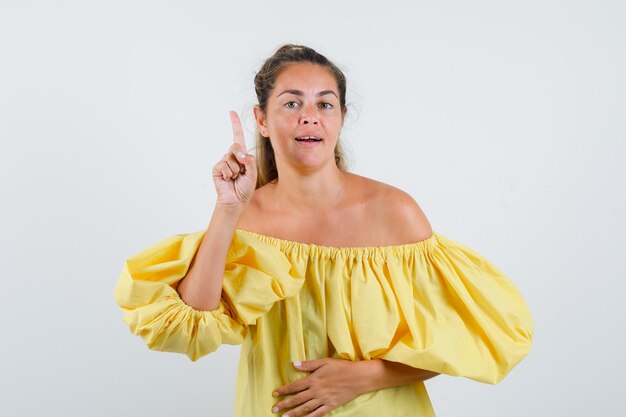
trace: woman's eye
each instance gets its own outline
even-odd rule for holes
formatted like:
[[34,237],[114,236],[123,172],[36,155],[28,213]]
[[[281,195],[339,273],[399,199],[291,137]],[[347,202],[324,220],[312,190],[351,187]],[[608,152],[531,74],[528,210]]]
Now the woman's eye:
[[289,108],[294,108],[300,105],[299,104],[299,103],[295,101],[292,101],[285,103],[285,107],[286,106]]
[[320,106],[323,108],[327,109],[331,109],[333,107],[331,103],[325,102],[324,103],[320,103]]

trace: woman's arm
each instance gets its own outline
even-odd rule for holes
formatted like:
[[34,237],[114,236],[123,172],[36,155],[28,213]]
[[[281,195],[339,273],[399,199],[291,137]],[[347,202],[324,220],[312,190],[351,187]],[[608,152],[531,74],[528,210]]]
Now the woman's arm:
[[230,116],[232,125],[234,142],[224,156],[213,168],[213,178],[217,193],[217,202],[208,228],[186,275],[176,288],[182,300],[196,310],[211,311],[217,309],[220,304],[226,258],[234,236],[235,230],[254,192],[257,177],[256,158],[252,155],[247,153],[241,122],[236,112],[231,111]]
[[439,373],[412,367],[404,364],[378,359],[359,362],[366,367],[368,377],[367,380],[366,392],[413,383],[429,379],[439,375]]
[[414,368],[398,363],[378,359],[363,361],[354,361],[331,358],[313,360],[293,363],[296,368],[303,371],[310,372],[308,376],[277,388],[272,395],[276,397],[289,396],[275,404],[271,412],[276,413],[286,411],[282,416],[297,417],[305,415],[312,417],[322,417],[332,410],[352,400],[362,394],[380,389],[419,382],[435,376],[439,373]]
[[220,303],[223,281],[225,261],[233,238],[234,233],[242,213],[243,209],[232,209],[216,206],[213,213],[210,223],[196,254],[185,277],[178,283],[177,290],[184,302],[197,310],[210,311],[216,309]]

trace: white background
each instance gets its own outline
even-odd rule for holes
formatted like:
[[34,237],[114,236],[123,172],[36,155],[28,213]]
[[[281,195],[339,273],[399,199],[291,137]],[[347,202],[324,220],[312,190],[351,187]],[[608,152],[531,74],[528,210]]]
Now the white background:
[[537,324],[532,352],[497,386],[444,375],[426,382],[437,416],[625,416],[623,394],[626,369],[624,355],[626,212],[626,24],[626,7],[622,1],[503,1],[391,2],[306,2],[18,1],[0,0],[0,85],[1,271],[0,416],[231,416],[239,346],[227,346],[193,364],[185,355],[151,351],[121,321],[122,313],[113,300],[113,289],[125,259],[165,237],[206,228],[216,198],[210,171],[232,142],[228,110],[235,109],[243,116],[249,148],[253,146],[253,76],[264,60],[285,42],[308,44],[335,62],[348,76],[348,119],[342,134],[350,153],[351,171],[409,191],[425,212],[436,231],[473,248],[503,269],[524,295]]

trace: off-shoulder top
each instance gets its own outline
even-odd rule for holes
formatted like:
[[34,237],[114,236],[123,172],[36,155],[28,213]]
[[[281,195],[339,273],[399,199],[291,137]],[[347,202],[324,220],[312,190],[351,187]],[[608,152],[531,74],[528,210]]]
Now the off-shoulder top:
[[[272,395],[272,390],[309,374],[292,367],[292,361],[317,359],[329,357],[354,361],[382,359],[436,372],[493,384],[502,380],[530,351],[533,333],[533,320],[524,299],[512,281],[487,259],[468,247],[435,232],[426,240],[398,245],[367,247],[333,247],[291,241],[236,228],[226,259],[221,303],[214,311],[199,311],[184,303],[174,286],[185,276],[206,230],[171,236],[126,259],[113,294],[132,333],[141,337],[149,349],[186,354],[193,362],[214,351],[222,344],[242,344],[238,369],[235,417],[276,416],[270,410],[277,401]],[[365,393],[326,415],[348,417],[435,416],[423,382]]]

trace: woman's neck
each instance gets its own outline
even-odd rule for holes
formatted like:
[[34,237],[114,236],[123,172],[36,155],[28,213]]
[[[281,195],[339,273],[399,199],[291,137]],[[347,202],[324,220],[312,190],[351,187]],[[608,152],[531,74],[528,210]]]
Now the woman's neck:
[[325,210],[331,210],[335,208],[342,202],[347,191],[347,173],[336,168],[334,169],[320,170],[304,175],[300,173],[286,174],[281,175],[274,185],[273,196],[273,203],[283,208],[287,207],[302,213],[309,211],[319,213]]

